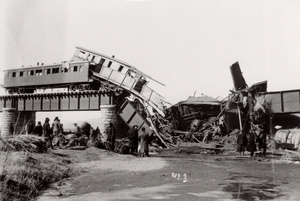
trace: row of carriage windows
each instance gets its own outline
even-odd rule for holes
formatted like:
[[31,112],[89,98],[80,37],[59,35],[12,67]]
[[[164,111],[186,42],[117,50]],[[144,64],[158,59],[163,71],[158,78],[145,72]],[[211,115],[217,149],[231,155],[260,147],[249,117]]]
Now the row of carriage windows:
[[[44,69],[44,75],[55,74],[57,74],[61,72],[63,73],[72,72],[83,72],[83,66],[72,66],[68,68],[52,68]],[[33,70],[23,71],[7,73],[9,78],[14,77],[25,77],[23,76],[27,75],[27,77],[34,76],[39,76],[43,75],[43,69],[39,69],[37,70]]]
[[[106,60],[106,59],[100,57],[95,55],[90,54],[86,54],[86,52],[82,51],[80,51],[78,57],[84,59],[86,59],[91,62],[94,62],[101,65],[102,66],[103,66]],[[124,66],[120,65],[118,69],[115,69],[119,72],[121,72],[124,68]],[[110,68],[111,67],[113,62],[111,61],[108,62],[106,67]]]

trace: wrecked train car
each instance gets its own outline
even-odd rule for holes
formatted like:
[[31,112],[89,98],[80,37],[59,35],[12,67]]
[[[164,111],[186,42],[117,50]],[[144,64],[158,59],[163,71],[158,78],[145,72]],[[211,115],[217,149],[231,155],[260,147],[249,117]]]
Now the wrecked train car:
[[229,133],[235,129],[247,132],[255,125],[259,125],[262,130],[267,131],[269,126],[269,112],[268,105],[265,100],[265,98],[260,94],[267,91],[267,81],[260,82],[248,87],[240,69],[239,62],[235,62],[230,68],[233,81],[234,85],[234,89],[228,97],[225,108],[224,116],[227,133]]
[[168,115],[167,119],[171,122],[174,129],[177,130],[188,131],[193,120],[201,120],[205,122],[206,121],[210,118],[213,117],[217,117],[221,111],[222,105],[220,101],[216,99],[207,96],[203,96],[201,97],[190,97],[186,100],[178,103],[168,108]]
[[279,126],[283,129],[292,129],[300,127],[300,89],[296,90],[281,91],[275,92],[267,92],[267,81],[260,82],[248,87],[240,70],[238,62],[237,62],[230,67],[235,89],[229,96],[225,109],[225,121],[228,133],[235,129],[246,131],[250,129],[257,128],[266,133],[274,135],[276,131],[275,126]]
[[275,134],[276,131],[275,126],[279,126],[283,129],[289,129],[300,128],[300,89],[296,89],[298,90],[292,90],[272,92],[264,92],[260,94],[260,95],[265,97],[266,103],[268,103],[270,110],[270,120],[269,118],[270,124],[270,134]]

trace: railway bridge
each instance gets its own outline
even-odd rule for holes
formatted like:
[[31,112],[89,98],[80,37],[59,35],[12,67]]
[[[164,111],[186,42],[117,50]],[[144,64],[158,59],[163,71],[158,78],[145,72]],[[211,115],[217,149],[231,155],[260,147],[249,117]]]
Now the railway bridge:
[[2,113],[2,120],[1,135],[5,135],[9,134],[11,125],[14,127],[14,133],[21,133],[29,120],[35,121],[36,117],[36,112],[73,111],[100,111],[99,124],[101,130],[104,130],[111,120],[116,125],[116,129],[121,129],[122,121],[116,114],[115,107],[118,102],[118,99],[112,91],[90,91],[83,91],[61,92],[44,93],[26,94],[17,94],[0,96],[0,110]]

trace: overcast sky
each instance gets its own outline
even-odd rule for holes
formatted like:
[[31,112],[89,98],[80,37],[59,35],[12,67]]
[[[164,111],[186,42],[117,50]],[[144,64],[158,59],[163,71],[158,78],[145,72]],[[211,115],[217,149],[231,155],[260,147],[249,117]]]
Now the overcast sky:
[[268,91],[274,91],[296,89],[300,89],[300,1],[294,0],[198,0],[152,0],[146,1],[102,0],[0,0],[1,10],[0,44],[1,48],[0,56],[1,70],[6,69],[18,68],[24,65],[33,65],[39,62],[47,63],[60,62],[71,58],[75,50],[75,46],[81,46],[108,55],[112,55],[136,67],[140,70],[165,84],[167,87],[153,86],[168,101],[174,104],[191,96],[196,92],[196,96],[203,94],[215,97],[219,96],[226,97],[233,85],[229,67],[238,60],[246,81],[249,86],[257,82],[268,80]]

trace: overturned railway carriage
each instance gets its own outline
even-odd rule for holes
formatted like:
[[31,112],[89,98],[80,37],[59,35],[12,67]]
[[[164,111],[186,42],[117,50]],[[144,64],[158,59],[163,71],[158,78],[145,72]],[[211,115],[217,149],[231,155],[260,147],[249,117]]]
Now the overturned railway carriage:
[[74,61],[89,61],[91,65],[90,69],[91,74],[90,75],[92,79],[100,81],[102,86],[111,90],[115,91],[117,95],[123,92],[121,90],[125,90],[136,96],[140,98],[149,104],[157,110],[161,115],[165,115],[162,112],[164,99],[162,96],[147,86],[149,80],[154,81],[162,85],[165,85],[143,73],[136,68],[122,61],[115,59],[114,56],[110,57],[81,47],[76,47],[75,53],[72,59]]

